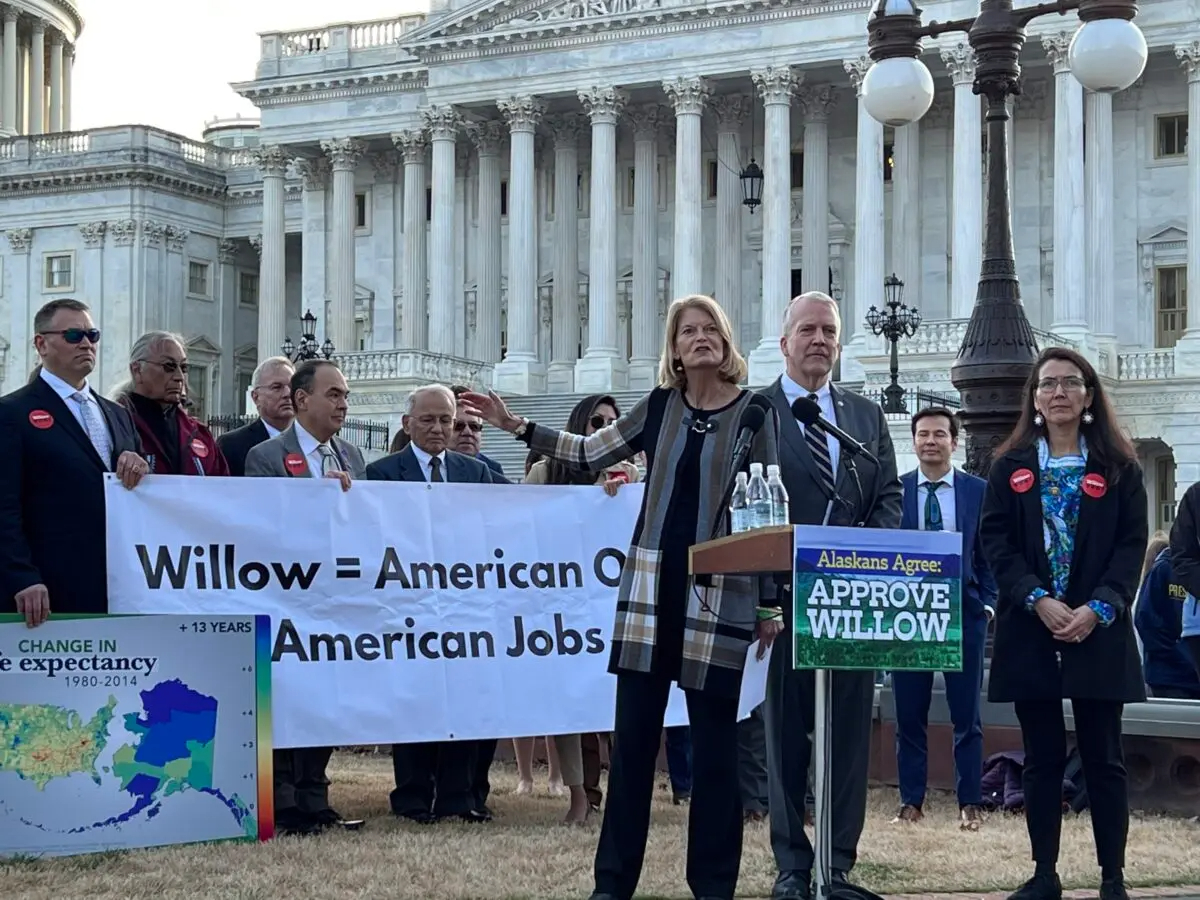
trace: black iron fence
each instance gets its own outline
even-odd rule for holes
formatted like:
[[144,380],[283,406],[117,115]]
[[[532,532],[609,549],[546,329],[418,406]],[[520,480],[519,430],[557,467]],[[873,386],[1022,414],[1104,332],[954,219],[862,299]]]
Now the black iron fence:
[[[346,419],[339,432],[339,436],[365,452],[374,451],[387,453],[389,444],[389,429],[386,423],[364,420]],[[215,437],[253,422],[257,416],[243,416],[223,415],[208,418],[207,424]]]

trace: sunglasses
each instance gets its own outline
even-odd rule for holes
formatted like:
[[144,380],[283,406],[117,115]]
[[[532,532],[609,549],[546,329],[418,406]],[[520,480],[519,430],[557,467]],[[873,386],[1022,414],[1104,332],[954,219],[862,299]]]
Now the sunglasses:
[[162,369],[165,373],[170,374],[178,372],[186,374],[189,372],[189,365],[186,361],[181,363],[170,360],[163,362],[151,360],[143,360]]
[[612,424],[617,420],[615,419],[610,419],[600,415],[594,415],[589,418],[589,423],[594,430],[599,430]]
[[454,431],[461,433],[469,428],[473,432],[478,433],[482,431],[483,427],[483,423],[470,423],[458,421],[454,425]]
[[90,343],[95,344],[99,342],[101,335],[101,330],[94,328],[89,329],[77,328],[67,328],[69,329],[39,332],[43,335],[60,335],[68,344],[78,344],[86,337]]

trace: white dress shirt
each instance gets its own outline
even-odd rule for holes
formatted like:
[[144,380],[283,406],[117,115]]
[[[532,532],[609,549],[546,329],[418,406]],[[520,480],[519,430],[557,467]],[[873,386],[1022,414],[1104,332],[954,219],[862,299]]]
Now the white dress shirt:
[[340,463],[335,462],[337,458],[336,450],[329,444],[322,445],[317,439],[308,432],[296,421],[293,426],[301,451],[308,465],[311,474],[315,477],[323,477],[323,455],[321,451],[322,446],[328,447],[334,455],[334,466],[340,469]]
[[[814,392],[802,387],[797,383],[785,372],[781,379],[781,385],[789,408],[799,397],[808,397],[810,393],[815,393],[817,397],[817,402],[825,419],[834,424],[839,424],[834,402],[830,389],[828,381],[818,390]],[[840,443],[831,435],[825,434],[826,442],[829,451],[832,468],[836,482],[840,455]],[[804,424],[798,423],[799,427],[804,431]]]
[[[944,484],[936,490],[936,494],[942,514],[943,531],[958,532],[956,502],[954,484],[955,471],[952,465],[947,474],[939,479]],[[919,466],[917,472],[917,501],[916,510],[919,530],[926,530],[925,513],[925,505],[929,490],[925,485],[934,480],[927,477]]]
[[[431,481],[431,473],[432,469],[430,461],[433,457],[414,443],[409,443],[415,457],[420,465],[422,473],[427,482]],[[445,483],[449,481],[446,463],[446,454],[444,450],[437,454],[439,461],[442,478]]]
[[91,410],[97,421],[103,424],[107,429],[107,422],[90,386],[86,379],[82,388],[77,389],[43,367],[40,371],[40,378],[52,388],[64,402],[86,434],[87,430],[80,403],[71,396],[81,390],[90,406]]
[[260,421],[263,425],[268,434],[268,439],[278,436],[281,432],[281,430],[276,428],[264,419],[260,417]]

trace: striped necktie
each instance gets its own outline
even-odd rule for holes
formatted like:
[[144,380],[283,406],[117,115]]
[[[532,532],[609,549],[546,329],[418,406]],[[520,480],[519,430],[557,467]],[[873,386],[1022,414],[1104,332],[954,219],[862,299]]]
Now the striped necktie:
[[[835,485],[831,458],[825,434],[813,424],[805,427],[805,435],[806,441],[818,469],[822,485],[829,496],[833,495]],[[814,402],[818,402],[817,394],[811,393],[807,397]]]
[[328,444],[322,444],[317,447],[321,458],[321,474],[323,478],[327,473],[341,469],[336,455]]
[[101,416],[94,406],[91,398],[84,391],[77,391],[69,396],[79,404],[85,430],[94,448],[101,460],[106,470],[111,469],[112,444],[107,427]]

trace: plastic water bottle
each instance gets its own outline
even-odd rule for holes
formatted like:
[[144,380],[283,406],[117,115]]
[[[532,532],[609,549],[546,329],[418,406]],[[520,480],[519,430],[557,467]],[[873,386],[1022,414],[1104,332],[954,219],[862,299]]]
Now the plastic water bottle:
[[748,476],[746,472],[738,472],[730,503],[731,527],[731,535],[748,530],[749,526],[749,513],[747,500]]
[[763,474],[763,465],[757,461],[750,464],[750,476],[747,487],[748,523],[750,529],[770,526],[772,522],[772,507],[771,498],[768,486]]
[[767,482],[772,511],[772,525],[790,525],[789,496],[781,479],[780,468],[777,464],[767,465]]

